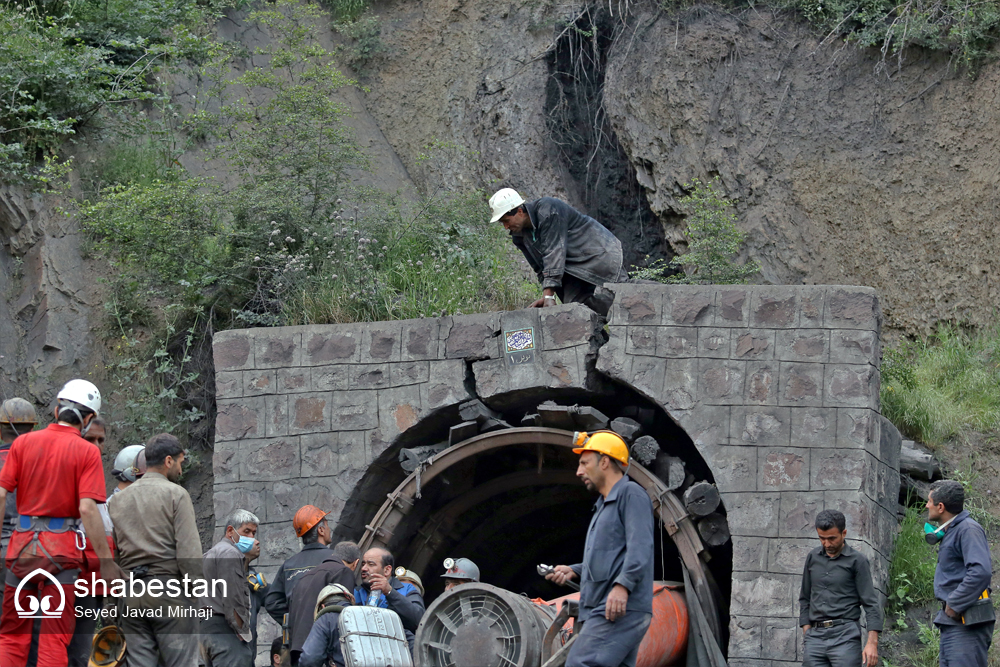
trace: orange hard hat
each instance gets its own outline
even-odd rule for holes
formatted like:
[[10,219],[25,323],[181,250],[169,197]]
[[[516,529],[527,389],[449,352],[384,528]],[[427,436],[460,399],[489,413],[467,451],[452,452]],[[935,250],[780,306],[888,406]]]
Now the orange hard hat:
[[296,513],[293,520],[293,526],[297,536],[301,537],[315,526],[329,514],[312,505],[307,505],[300,508]]
[[594,451],[616,460],[625,465],[629,465],[629,455],[628,448],[621,436],[612,431],[598,431],[591,434],[584,432],[575,432],[573,442],[574,446],[573,453],[580,454],[586,451]]

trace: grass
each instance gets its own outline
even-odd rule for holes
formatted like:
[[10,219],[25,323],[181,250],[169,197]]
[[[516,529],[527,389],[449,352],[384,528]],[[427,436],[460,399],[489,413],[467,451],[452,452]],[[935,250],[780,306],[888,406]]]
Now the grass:
[[909,507],[901,523],[894,547],[889,573],[889,597],[886,612],[887,617],[901,614],[905,605],[919,605],[934,600],[933,580],[936,564],[935,551],[925,543],[923,535],[924,518],[921,511],[915,507]]
[[924,340],[905,343],[897,349],[887,351],[883,365],[881,397],[882,411],[903,433],[932,447],[936,447],[967,429],[986,432],[1000,429],[1000,325],[996,324],[971,333],[953,325],[944,325],[933,335]]

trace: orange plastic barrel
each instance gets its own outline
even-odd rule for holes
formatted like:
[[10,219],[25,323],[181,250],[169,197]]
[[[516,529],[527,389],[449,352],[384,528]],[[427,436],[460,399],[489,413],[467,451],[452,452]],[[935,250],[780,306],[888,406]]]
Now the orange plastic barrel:
[[[637,661],[637,667],[665,667],[679,663],[685,654],[689,628],[689,620],[682,586],[665,582],[654,582],[652,621],[640,645]],[[579,600],[579,592],[551,600],[545,603],[556,607],[556,612],[560,611],[566,600]],[[567,622],[566,627],[572,627],[573,619]]]

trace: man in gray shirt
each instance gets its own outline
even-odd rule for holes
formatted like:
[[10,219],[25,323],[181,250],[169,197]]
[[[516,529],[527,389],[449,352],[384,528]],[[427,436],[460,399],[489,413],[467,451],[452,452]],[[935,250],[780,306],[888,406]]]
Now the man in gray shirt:
[[205,667],[244,667],[253,660],[250,645],[252,639],[250,586],[247,577],[249,573],[247,554],[254,548],[259,518],[247,510],[237,509],[228,517],[223,538],[204,555],[204,576],[209,581],[225,581],[225,594],[221,594],[221,589],[213,588],[213,595],[203,599],[203,607],[211,612],[211,616],[201,620],[201,651]]
[[[806,558],[800,595],[800,624],[805,634],[803,667],[857,667],[859,656],[864,667],[875,667],[878,661],[878,635],[883,629],[882,614],[872,582],[869,565],[866,558],[846,544],[846,520],[844,514],[835,510],[824,510],[817,515],[815,526],[822,545],[810,552]],[[860,622],[861,606],[865,608],[868,636],[863,649]]]
[[[152,437],[146,444],[147,471],[143,477],[116,495],[109,509],[120,566],[135,579],[142,579],[147,585],[154,579],[163,582],[202,579],[202,549],[192,502],[187,491],[176,483],[181,475],[185,453],[176,437],[165,433]],[[145,595],[128,599],[125,606],[126,617],[120,617],[119,625],[127,642],[129,664],[171,667],[196,667],[198,660],[198,623],[196,601],[188,596],[165,593],[161,595]],[[159,611],[160,616],[149,616],[149,610]],[[160,584],[160,591],[170,590]]]
[[583,303],[600,314],[606,316],[611,304],[610,294],[596,294],[596,288],[607,283],[624,282],[629,278],[624,268],[621,242],[609,230],[594,219],[578,211],[565,202],[551,197],[525,202],[515,190],[504,187],[488,200],[492,211],[491,223],[501,222],[538,277],[543,289],[543,296],[532,307],[556,306],[556,295],[565,303]]

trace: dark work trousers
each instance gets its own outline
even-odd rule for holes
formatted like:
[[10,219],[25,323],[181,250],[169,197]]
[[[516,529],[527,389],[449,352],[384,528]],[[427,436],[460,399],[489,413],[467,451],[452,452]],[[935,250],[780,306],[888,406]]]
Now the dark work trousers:
[[243,641],[231,627],[223,616],[213,616],[201,621],[201,649],[202,659],[206,667],[245,667],[253,659],[249,642]]
[[635,667],[640,644],[651,622],[652,614],[632,610],[614,622],[608,621],[603,615],[592,617],[584,623],[579,635],[570,651],[565,664],[566,667]]
[[977,624],[973,626],[955,625],[938,625],[941,631],[939,661],[940,667],[987,667],[987,653],[990,646],[995,622]]
[[563,274],[561,287],[555,289],[556,293],[564,304],[573,303],[581,303],[603,316],[607,316],[613,301],[613,296],[610,292],[604,291],[599,294],[594,294],[597,286],[568,274]]
[[[96,631],[97,618],[87,615],[78,617],[67,652],[68,658],[68,667],[88,667],[93,638]],[[103,608],[103,597],[84,596],[76,599],[76,609],[87,609],[94,610]]]
[[803,667],[860,667],[862,660],[862,638],[860,624],[856,622],[849,621],[844,623],[827,628],[813,627],[805,634],[804,645]]

